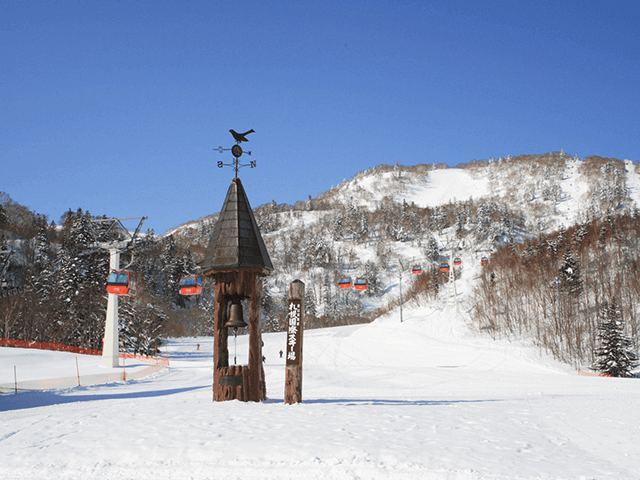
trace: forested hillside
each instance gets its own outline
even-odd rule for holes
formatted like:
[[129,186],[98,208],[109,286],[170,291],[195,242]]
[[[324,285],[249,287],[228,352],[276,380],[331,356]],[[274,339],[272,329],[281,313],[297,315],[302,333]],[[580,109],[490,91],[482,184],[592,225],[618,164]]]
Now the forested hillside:
[[[105,285],[109,264],[109,252],[96,246],[94,242],[117,239],[124,232],[112,231],[107,233],[105,224],[93,222],[94,216],[80,209],[66,213],[59,224],[49,223],[46,216],[33,213],[3,193],[1,235],[0,264],[6,266],[4,294],[0,311],[0,337],[59,343],[98,349],[102,348],[107,299]],[[137,353],[150,351],[162,336],[180,334],[189,330],[189,319],[184,318],[185,308],[191,304],[177,293],[177,285],[181,276],[195,270],[195,265],[188,252],[175,244],[172,237],[159,237],[148,231],[134,246],[132,253],[123,255],[122,265],[132,261],[128,268],[137,273],[140,285],[139,292],[135,297],[122,297],[120,303],[120,337],[125,349]],[[11,295],[13,288],[19,290],[18,294]]]
[[[469,162],[452,169],[443,164],[382,165],[360,173],[319,195],[290,205],[272,202],[253,209],[275,269],[264,281],[263,330],[276,331],[283,328],[288,284],[297,277],[306,283],[307,328],[371,321],[399,303],[401,288],[404,302],[417,295],[432,303],[444,300],[448,275],[440,272],[439,265],[460,256],[464,264],[477,264],[484,255],[491,260],[479,279],[469,314],[481,332],[530,338],[565,361],[577,364],[592,359],[599,313],[606,302],[620,304],[628,333],[637,336],[634,266],[637,259],[635,202],[640,181],[634,167],[616,159],[572,156],[559,152]],[[106,305],[104,283],[108,268],[108,254],[92,245],[102,233],[88,212],[67,212],[58,225],[16,203],[6,193],[1,200],[2,243],[14,253],[6,276],[12,285],[29,286],[23,294],[1,299],[0,337],[47,340],[100,348]],[[161,336],[210,333],[213,287],[205,280],[205,291],[197,300],[179,296],[176,284],[182,275],[195,274],[216,222],[216,213],[206,218],[183,224],[162,237],[147,231],[134,246],[132,259],[125,255],[121,263],[132,262],[128,269],[136,272],[140,282],[139,294],[120,303],[121,332],[127,349],[145,351]],[[367,278],[367,291],[339,290],[338,279],[343,276]],[[421,265],[422,275],[411,275],[412,265]]]
[[473,316],[478,327],[494,336],[529,338],[552,353],[558,358],[577,367],[594,364],[598,343],[598,327],[607,317],[609,309],[613,307],[627,334],[636,340],[640,331],[639,313],[640,293],[640,212],[635,209],[618,215],[608,215],[604,218],[590,218],[568,229],[561,227],[559,231],[529,239],[524,243],[502,246],[493,254],[490,267],[483,271],[475,291]]

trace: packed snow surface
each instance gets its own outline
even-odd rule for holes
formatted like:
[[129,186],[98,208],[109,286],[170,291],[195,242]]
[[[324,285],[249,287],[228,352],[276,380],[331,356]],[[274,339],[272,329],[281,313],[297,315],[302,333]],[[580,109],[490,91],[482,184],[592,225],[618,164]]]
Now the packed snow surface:
[[[640,384],[638,380],[582,376],[531,348],[471,333],[462,314],[449,313],[438,303],[431,306],[405,306],[401,324],[398,310],[370,324],[305,331],[303,403],[295,405],[283,405],[285,365],[278,352],[285,347],[285,333],[264,334],[268,399],[266,403],[212,402],[212,338],[174,339],[167,344],[172,366],[146,379],[56,390],[11,393],[0,396],[0,479],[146,479],[150,478],[281,479],[499,479],[532,478],[637,479],[640,475]],[[28,367],[58,377],[58,363],[69,358],[60,352],[44,352],[40,364]],[[16,349],[0,348],[0,364],[3,372],[21,359]],[[231,358],[237,350],[238,364],[247,361],[247,337],[240,336],[230,347]],[[101,357],[88,357],[98,365]]]
[[401,201],[405,199],[409,204],[413,202],[420,207],[435,207],[453,202],[466,201],[472,198],[479,198],[490,194],[489,184],[485,174],[474,173],[461,169],[445,169],[430,171],[426,181],[407,187],[407,191],[397,200]]
[[11,390],[17,380],[20,389],[46,389],[48,384],[55,385],[66,384],[70,386],[77,385],[80,377],[80,384],[105,383],[104,377],[116,377],[142,371],[149,366],[137,360],[120,360],[121,364],[118,368],[107,368],[101,366],[101,356],[81,355],[65,352],[58,352],[52,356],[52,352],[44,350],[15,348],[2,348],[0,355],[2,366],[0,370],[0,392]]

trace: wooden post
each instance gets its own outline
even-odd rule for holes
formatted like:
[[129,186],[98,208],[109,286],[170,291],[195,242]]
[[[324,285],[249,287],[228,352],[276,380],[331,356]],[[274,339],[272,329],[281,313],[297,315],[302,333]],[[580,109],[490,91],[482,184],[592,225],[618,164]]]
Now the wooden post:
[[286,372],[284,400],[285,404],[301,403],[302,399],[302,377],[303,355],[303,330],[305,284],[299,280],[295,280],[290,285],[288,315],[287,319]]
[[261,303],[263,292],[262,282],[260,277],[254,277],[253,282],[254,293],[250,298],[249,331],[249,340],[248,379],[246,394],[248,401],[262,401],[266,400],[266,387],[264,367],[262,359],[263,357],[262,349],[263,343],[261,332]]

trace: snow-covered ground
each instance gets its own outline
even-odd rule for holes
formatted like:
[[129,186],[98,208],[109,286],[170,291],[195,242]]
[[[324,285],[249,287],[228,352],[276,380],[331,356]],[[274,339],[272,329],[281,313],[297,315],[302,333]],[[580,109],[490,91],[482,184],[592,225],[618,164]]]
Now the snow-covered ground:
[[426,182],[408,187],[406,191],[396,199],[401,202],[404,198],[409,203],[413,202],[420,207],[434,207],[458,201],[465,201],[471,198],[475,199],[489,195],[489,184],[485,174],[481,175],[477,172],[471,173],[467,170],[454,168],[454,169],[433,170],[429,172]]
[[640,205],[640,175],[636,171],[634,165],[625,164],[626,172],[626,180],[628,192],[633,204],[638,208]]
[[566,165],[561,184],[562,194],[562,200],[557,204],[558,221],[566,227],[576,224],[580,220],[580,215],[585,213],[583,210],[586,204],[584,198],[589,189],[589,184],[581,179],[580,170],[580,162],[576,160],[567,160]]
[[[284,406],[284,360],[278,356],[286,341],[284,333],[264,334],[268,399],[266,403],[212,402],[212,338],[175,339],[168,344],[171,367],[143,380],[0,396],[0,478],[101,479],[191,478],[240,479],[504,479],[525,478],[548,479],[636,479],[640,477],[640,384],[638,380],[582,376],[531,348],[472,334],[462,315],[446,314],[441,303],[431,306],[405,306],[402,324],[397,311],[370,324],[305,331],[303,404]],[[56,365],[66,357],[59,352],[46,352],[38,369],[57,376]],[[19,360],[14,350],[0,347],[0,364],[3,371]],[[246,361],[247,337],[237,338],[238,363]],[[100,357],[88,357],[99,365]]]
[[136,360],[120,360],[119,368],[107,368],[101,366],[101,356],[81,355],[65,352],[59,352],[54,355],[49,351],[35,349],[5,348],[0,355],[2,366],[0,370],[0,392],[15,390],[16,381],[19,390],[44,389],[54,386],[63,385],[74,386],[79,384],[86,385],[97,383],[104,383],[109,377],[120,378],[140,373],[148,369],[149,365]]

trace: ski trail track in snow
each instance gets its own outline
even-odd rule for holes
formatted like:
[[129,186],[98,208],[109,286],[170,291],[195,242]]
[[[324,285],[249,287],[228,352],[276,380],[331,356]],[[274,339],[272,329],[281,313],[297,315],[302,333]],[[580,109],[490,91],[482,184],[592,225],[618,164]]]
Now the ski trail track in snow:
[[580,206],[582,197],[588,192],[587,184],[580,181],[580,162],[575,160],[568,160],[563,174],[563,178],[560,185],[561,189],[561,202],[558,204],[557,209],[559,216],[559,222],[566,227],[575,224],[578,220],[581,213]]

